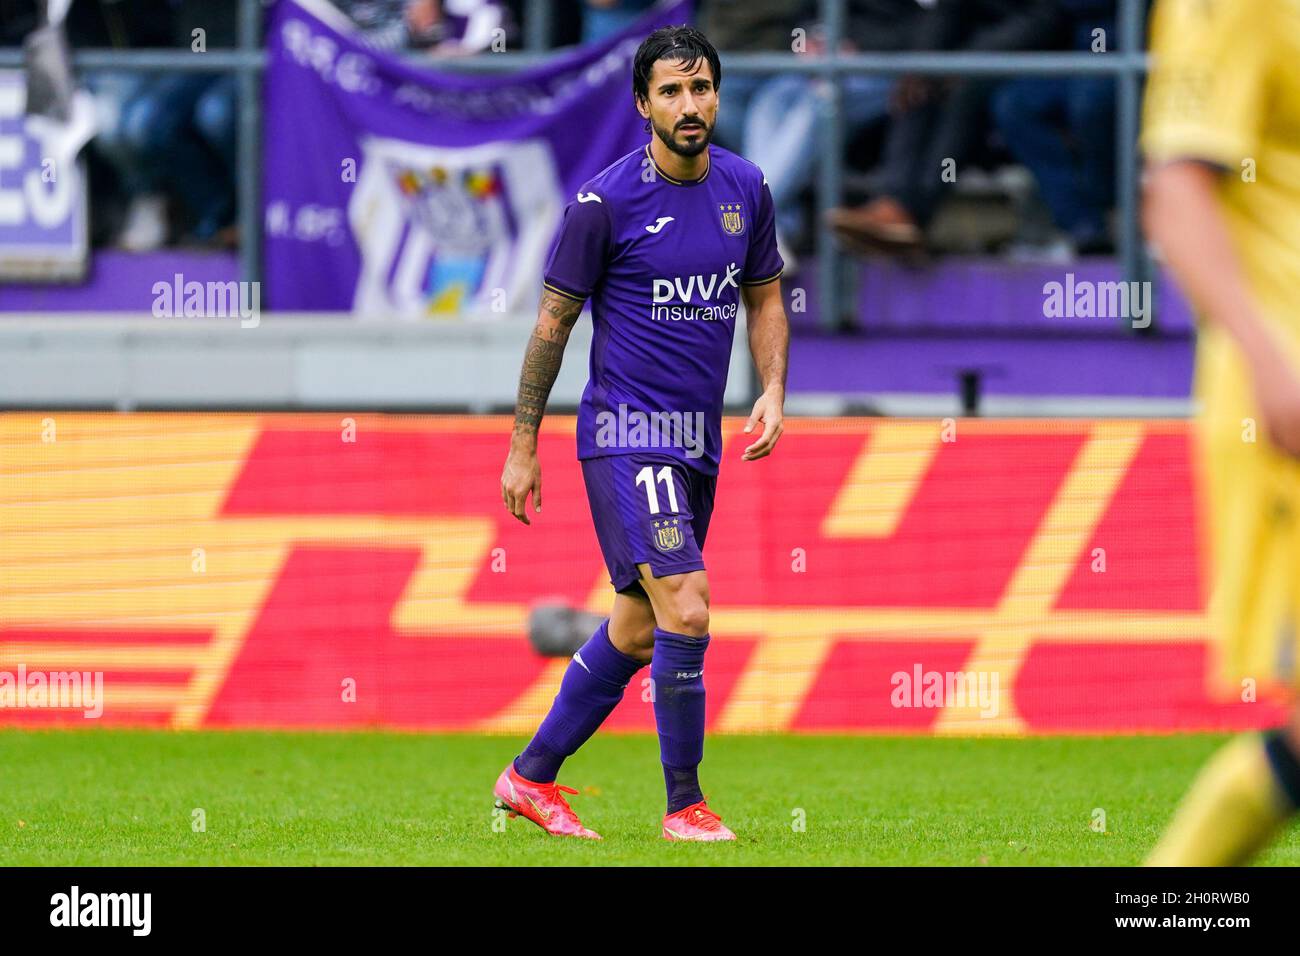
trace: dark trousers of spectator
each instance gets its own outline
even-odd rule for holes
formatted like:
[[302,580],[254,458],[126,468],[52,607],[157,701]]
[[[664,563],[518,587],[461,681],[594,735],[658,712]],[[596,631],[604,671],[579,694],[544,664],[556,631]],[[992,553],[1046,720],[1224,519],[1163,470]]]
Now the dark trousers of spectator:
[[1083,247],[1106,240],[1106,216],[1114,200],[1115,126],[1115,85],[1109,78],[1061,78],[1020,79],[1004,83],[994,96],[992,110],[1004,140],[1015,157],[1034,174],[1041,196],[1057,225]]
[[[987,130],[987,109],[990,96],[1004,81],[998,77],[957,79],[922,105],[895,117],[886,140],[881,171],[882,192],[900,202],[921,226],[927,225],[952,178],[942,176],[950,159],[960,176],[960,166]],[[943,33],[956,33],[955,49],[987,52],[1044,49],[1057,47],[1062,26],[1057,9],[1051,4],[1019,0],[1014,4],[984,0],[945,2],[927,16],[943,19]],[[923,20],[918,36],[924,45],[933,37],[946,43],[954,37],[935,35]],[[1024,8],[1011,13],[1019,3]]]
[[123,107],[122,134],[153,180],[167,184],[181,200],[193,218],[195,237],[207,240],[234,217],[235,83],[232,77],[197,74],[164,75],[146,86]]

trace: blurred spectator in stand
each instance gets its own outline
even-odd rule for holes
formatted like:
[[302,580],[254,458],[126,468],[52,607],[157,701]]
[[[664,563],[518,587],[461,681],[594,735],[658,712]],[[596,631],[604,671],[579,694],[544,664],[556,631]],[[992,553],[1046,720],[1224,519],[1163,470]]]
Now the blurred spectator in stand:
[[[818,129],[829,81],[798,73],[771,75],[730,73],[720,88],[721,103],[714,135],[718,142],[757,164],[765,173],[777,212],[777,240],[788,275],[797,272],[797,260],[791,250],[806,239],[801,195],[811,184],[817,172]],[[819,27],[809,28],[818,11],[816,3],[776,3],[759,0],[710,0],[705,9],[704,31],[723,52],[778,51],[817,57],[825,53],[825,41]],[[848,0],[842,48],[842,52],[895,50],[910,40],[913,20],[922,11],[915,0]],[[850,135],[886,115],[894,81],[885,75],[849,74],[842,79],[842,112],[845,131]]]
[[410,35],[406,21],[406,8],[412,5],[411,0],[330,0],[334,5],[349,18],[367,42],[381,49],[396,50],[410,46]]
[[[235,244],[234,215],[236,79],[232,74],[192,72],[154,75],[124,105],[121,124],[121,143],[143,177],[168,189],[181,203],[181,233],[201,243]],[[196,0],[171,0],[173,45],[194,51],[234,47],[237,41],[237,5]],[[130,221],[120,240],[127,249],[147,249],[161,245],[157,219]],[[162,197],[155,193],[142,199],[156,211],[161,207]]]
[[[548,0],[546,7],[549,13],[549,23],[546,31],[547,48],[552,49],[582,45],[586,6],[584,0]],[[510,0],[509,6],[514,14],[517,22],[525,25],[525,32],[532,28],[529,19],[535,8],[526,0]]]
[[582,40],[583,44],[597,42],[628,27],[643,15],[654,4],[656,0],[587,0],[583,15],[583,29]]
[[39,15],[36,0],[0,0],[0,46],[21,46],[23,39],[42,22]]
[[[1013,156],[1034,174],[1041,197],[1062,233],[1047,243],[1013,249],[1014,258],[1039,257],[1063,259],[1109,251],[1112,247],[1107,220],[1114,198],[1115,136],[1115,82],[1109,77],[1063,76],[1022,78],[1005,82],[995,94],[991,105],[996,124]],[[1073,50],[1103,53],[1116,41],[1115,0],[1058,0],[1067,17]]]
[[[139,251],[160,247],[171,235],[227,246],[234,245],[235,75],[216,73],[110,73],[88,81],[100,101],[101,118],[108,118],[94,147],[116,167],[132,199],[117,245]],[[154,31],[170,26],[170,46],[188,49],[221,49],[235,46],[235,16],[239,7],[223,0],[166,0],[165,4],[104,0],[78,0],[78,4],[100,8],[117,22],[126,8],[154,7],[148,23]],[[169,197],[179,201],[174,222],[169,218]]]
[[[854,251],[906,252],[921,249],[923,233],[953,177],[944,175],[947,169],[955,172],[987,130],[986,109],[990,96],[1002,80],[988,77],[965,77],[942,81],[907,75],[898,82],[894,97],[895,116],[885,143],[880,195],[864,206],[832,210],[829,219],[837,235]],[[1056,48],[1060,36],[1061,16],[1058,0],[940,0],[917,19],[910,46],[914,50],[1008,51]]]
[[723,147],[744,154],[746,120],[754,95],[766,83],[775,79],[769,74],[726,72],[726,60],[729,53],[772,52],[791,53],[795,29],[808,29],[816,14],[816,0],[705,0],[701,12],[700,28],[720,52],[725,79],[718,88],[719,106],[712,138]]
[[[726,72],[727,54],[761,52],[791,53],[797,31],[803,31],[803,42],[816,15],[816,0],[707,0],[701,12],[701,28],[721,54],[724,77],[718,88],[719,103],[712,140],[758,165],[764,171],[777,211],[777,240],[787,276],[796,273],[798,263],[790,245],[799,227],[798,188],[782,188],[791,178],[786,169],[805,151],[797,139],[811,139],[811,150],[817,149],[812,127],[816,112],[815,95],[805,76]],[[790,100],[801,95],[810,101],[806,106]]]
[[[125,104],[140,92],[153,77],[149,72],[110,68],[85,71],[80,78],[95,100],[96,132],[86,156],[91,204],[91,241],[95,246],[111,243],[121,234],[153,225],[154,246],[166,238],[165,205],[153,196],[160,187],[139,163],[123,136],[123,113]],[[167,0],[74,0],[64,26],[72,48],[125,49],[167,46],[171,38],[171,11]]]
[[496,0],[410,0],[404,14],[412,46],[427,48],[429,55],[439,57],[472,55],[491,49],[498,38],[502,41],[502,50],[516,42],[516,30],[507,8]]

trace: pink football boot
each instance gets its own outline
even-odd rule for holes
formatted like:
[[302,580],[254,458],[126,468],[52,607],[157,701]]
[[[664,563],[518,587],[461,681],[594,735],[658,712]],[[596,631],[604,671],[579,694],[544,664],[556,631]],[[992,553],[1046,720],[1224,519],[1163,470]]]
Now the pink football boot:
[[566,836],[600,840],[599,834],[584,827],[561,793],[578,794],[577,790],[554,783],[538,783],[526,780],[515,772],[512,761],[501,773],[494,787],[495,807],[509,811],[509,818],[520,816],[533,822],[553,836]]
[[709,809],[706,802],[702,800],[675,813],[666,815],[663,820],[662,836],[669,840],[708,842],[736,840],[735,834],[721,822],[721,818]]

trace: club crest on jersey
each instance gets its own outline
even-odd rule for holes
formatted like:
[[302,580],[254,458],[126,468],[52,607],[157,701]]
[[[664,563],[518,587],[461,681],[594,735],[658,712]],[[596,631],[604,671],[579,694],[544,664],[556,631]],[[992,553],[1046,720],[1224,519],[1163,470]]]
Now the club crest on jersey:
[[679,524],[680,519],[675,517],[654,521],[654,545],[659,551],[667,553],[681,549],[684,541]]
[[719,204],[722,228],[725,233],[735,236],[743,235],[745,226],[742,202]]

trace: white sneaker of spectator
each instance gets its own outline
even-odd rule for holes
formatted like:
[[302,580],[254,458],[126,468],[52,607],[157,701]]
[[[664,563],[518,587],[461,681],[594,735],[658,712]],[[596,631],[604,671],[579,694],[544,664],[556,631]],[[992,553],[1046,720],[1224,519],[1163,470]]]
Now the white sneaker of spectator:
[[1006,249],[1005,257],[1009,262],[1021,264],[1067,264],[1078,258],[1076,247],[1070,238],[1061,233],[1044,241],[1034,242],[1021,241],[1013,243]]
[[165,198],[159,195],[142,195],[134,198],[129,206],[123,227],[118,238],[118,246],[130,251],[150,251],[160,247],[166,242],[168,227],[167,211]]

